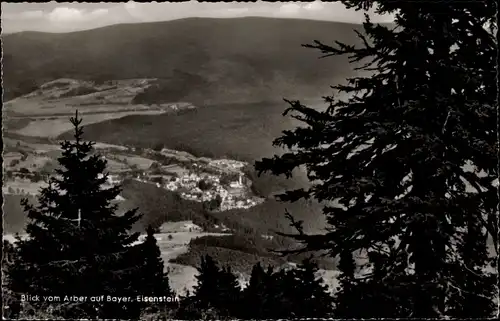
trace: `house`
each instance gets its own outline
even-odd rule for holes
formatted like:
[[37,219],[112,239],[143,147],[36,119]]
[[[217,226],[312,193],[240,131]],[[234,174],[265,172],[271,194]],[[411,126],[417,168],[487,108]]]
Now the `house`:
[[174,191],[178,189],[178,187],[174,182],[170,182],[166,184],[166,188],[169,190]]
[[117,184],[119,184],[120,183],[120,179],[119,179],[118,175],[110,175],[112,174],[108,175],[108,183],[112,185]]
[[239,181],[234,181],[230,183],[230,187],[233,188],[242,188],[243,186],[243,175],[240,174],[238,180]]

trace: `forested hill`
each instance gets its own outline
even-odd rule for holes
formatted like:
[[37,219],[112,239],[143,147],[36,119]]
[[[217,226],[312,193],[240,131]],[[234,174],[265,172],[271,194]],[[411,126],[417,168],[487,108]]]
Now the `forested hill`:
[[102,80],[133,78],[160,78],[169,90],[165,99],[190,101],[196,103],[242,102],[279,100],[283,97],[296,98],[317,97],[329,93],[329,85],[339,81],[352,74],[352,65],[347,64],[347,57],[323,59],[317,59],[321,55],[318,51],[305,48],[300,45],[319,40],[325,43],[331,43],[335,40],[355,44],[360,42],[353,30],[361,26],[344,23],[306,20],[262,18],[249,17],[232,19],[190,18],[164,22],[115,25],[97,29],[62,34],[34,32],[22,32],[3,36],[5,101],[30,91],[32,87],[57,78],[68,78]]

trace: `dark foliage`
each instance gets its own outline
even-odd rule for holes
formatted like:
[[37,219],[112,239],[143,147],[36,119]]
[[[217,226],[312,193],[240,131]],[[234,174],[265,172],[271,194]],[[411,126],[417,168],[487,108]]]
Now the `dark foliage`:
[[158,151],[158,152],[162,150],[164,148],[164,144],[162,143],[158,143],[152,148],[154,151]]
[[192,295],[183,298],[177,317],[183,319],[201,319],[208,312],[214,317],[218,319],[228,318],[235,315],[239,309],[241,291],[237,280],[229,267],[219,268],[214,260],[208,255],[201,258],[201,263],[198,269],[199,274],[197,277],[198,283],[195,287]]
[[[133,209],[120,216],[115,214],[116,206],[110,203],[120,192],[119,186],[106,189],[100,187],[106,182],[107,174],[101,177],[106,167],[106,162],[98,155],[91,155],[93,142],[82,142],[81,120],[77,116],[70,119],[75,128],[75,141],[65,141],[61,143],[62,155],[58,160],[61,168],[56,169],[56,175],[50,178],[48,187],[42,189],[36,207],[23,198],[22,204],[29,219],[26,229],[29,238],[16,240],[16,262],[9,269],[7,274],[10,281],[9,287],[16,295],[25,294],[44,296],[96,296],[100,295],[123,296],[134,296],[137,292],[134,286],[137,275],[141,275],[141,265],[130,259],[130,252],[135,249],[129,246],[137,239],[138,235],[129,233],[130,228],[140,217]],[[87,301],[77,302],[62,301],[54,304],[42,301],[30,303],[36,311],[44,311],[51,308],[55,316],[67,318],[98,317],[133,318],[139,314],[138,305],[132,304],[105,302],[99,303]]]
[[[319,49],[325,56],[348,55],[352,62],[367,63],[359,68],[367,72],[366,76],[349,78],[347,84],[332,87],[350,98],[342,100],[336,96],[324,97],[331,106],[325,111],[319,111],[295,101],[288,101],[290,105],[285,114],[290,114],[304,125],[284,132],[283,136],[275,140],[275,145],[288,148],[283,155],[257,162],[257,170],[288,176],[298,167],[306,167],[312,186],[306,189],[295,189],[282,194],[280,200],[315,199],[326,204],[324,211],[330,228],[325,235],[309,234],[302,229],[300,220],[294,224],[299,233],[292,237],[303,242],[308,250],[328,250],[332,256],[341,255],[342,289],[338,295],[339,313],[348,318],[369,312],[371,317],[489,317],[493,314],[492,303],[495,295],[491,261],[486,255],[487,237],[496,241],[498,236],[497,215],[498,193],[492,182],[498,177],[498,150],[496,118],[497,92],[495,61],[497,55],[495,5],[493,1],[476,2],[448,1],[422,2],[355,0],[340,1],[352,9],[378,7],[378,13],[395,13],[395,26],[389,27],[371,23],[368,18],[364,26],[364,35],[358,34],[364,45],[356,47],[338,42],[331,46],[317,41],[307,47]],[[351,253],[362,250],[368,256],[367,269],[353,269]],[[362,282],[353,275],[361,273]]]
[[213,185],[205,180],[203,180],[203,179],[199,181],[198,186],[202,191],[205,191],[211,189]]
[[277,256],[273,257],[267,256],[262,256],[222,247],[207,246],[203,244],[191,245],[188,253],[182,254],[169,262],[197,267],[201,264],[200,257],[205,255],[209,255],[214,258],[217,262],[223,262],[231,267],[235,272],[248,274],[256,263],[261,262],[266,265],[270,265],[280,267],[286,263],[286,259]]
[[[3,94],[6,101],[16,97],[19,97],[33,92],[39,88],[39,84],[35,80],[28,78],[18,82],[13,86],[4,87],[4,91]],[[4,63],[8,64],[8,57],[3,57]]]
[[273,300],[272,286],[273,284],[272,275],[267,274],[264,270],[260,262],[259,262],[253,266],[248,286],[244,289],[242,297],[244,303],[243,305],[244,309],[240,313],[243,319],[248,319],[252,318],[259,319],[264,318],[267,316],[271,315],[273,308],[275,308]]
[[193,90],[199,90],[208,85],[207,80],[198,75],[184,72],[174,69],[173,74],[170,78],[157,80],[154,84],[148,87],[134,97],[131,103],[138,104],[145,104],[147,105],[158,104],[181,101]]
[[170,221],[172,222],[190,220],[197,224],[206,225],[202,207],[200,203],[195,202],[182,199],[178,194],[159,188],[152,184],[143,183],[133,180],[125,180],[123,183],[123,191],[121,195],[126,199],[123,205],[124,208],[132,208],[139,207],[144,215],[136,225],[137,230],[145,231],[148,225],[152,225],[155,229],[165,222]]
[[322,318],[330,316],[333,310],[333,298],[327,291],[326,286],[322,284],[323,280],[316,277],[317,266],[310,261],[306,259],[297,268],[291,269],[283,269],[274,273],[271,267],[266,273],[259,262],[253,267],[249,284],[243,291],[243,305],[245,308],[242,312],[241,316],[246,319],[266,319],[311,317]]
[[223,236],[205,236],[193,239],[190,241],[190,245],[200,245],[225,248],[262,256],[274,256],[274,254],[268,250],[272,249],[276,249],[277,245],[273,241],[265,239],[256,235],[250,235],[231,234]]
[[[185,151],[199,157],[222,158],[226,157],[244,161],[252,161],[267,156],[277,151],[270,144],[275,137],[280,134],[282,130],[292,128],[293,122],[282,118],[283,108],[287,106],[282,102],[264,101],[256,103],[222,104],[212,105],[201,104],[183,114],[167,114],[150,116],[146,115],[133,115],[114,120],[109,120],[94,124],[88,125],[86,134],[92,140],[109,143],[147,148],[152,148],[163,143],[166,148]],[[59,137],[63,139],[71,137],[71,133],[67,132]]]
[[[164,272],[164,263],[161,257],[161,253],[154,235],[154,229],[150,226],[146,230],[147,234],[144,242],[136,246],[131,258],[137,260],[138,264],[142,264],[141,275],[138,276],[136,286],[137,292],[144,296],[153,297],[166,297],[171,298],[175,297],[175,294],[171,288],[169,283],[168,274]],[[153,310],[162,311],[169,310],[175,307],[175,302],[152,302],[150,303],[146,303],[142,308],[153,308]]]

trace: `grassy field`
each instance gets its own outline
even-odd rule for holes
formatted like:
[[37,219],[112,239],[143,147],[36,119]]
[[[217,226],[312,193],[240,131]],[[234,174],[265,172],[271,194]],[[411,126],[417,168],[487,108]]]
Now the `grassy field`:
[[[16,122],[16,128],[15,133],[25,136],[43,137],[54,138],[71,129],[73,125],[69,121],[70,114],[62,116],[47,117],[41,118],[29,118],[28,121],[23,121],[19,123]],[[145,110],[143,111],[119,111],[107,113],[88,114],[83,117],[83,126],[108,120],[134,115],[158,115],[164,112],[157,110]]]
[[[22,97],[6,102],[4,111],[5,128],[20,135],[40,137],[55,137],[72,128],[69,118],[74,116],[76,109],[83,118],[83,125],[86,125],[110,119],[119,118],[129,115],[155,115],[165,113],[163,109],[157,106],[131,105],[131,100],[148,85],[148,80],[142,79],[114,81],[115,85],[111,86],[98,86],[90,87],[91,82],[72,79],[59,79],[42,85],[40,89]],[[98,96],[94,93],[88,95],[89,87],[103,96]]]
[[154,162],[155,161],[147,158],[137,156],[123,155],[113,155],[113,159],[119,162],[127,164],[130,166],[134,166],[138,168],[140,170],[147,170]]
[[[9,116],[25,116],[41,118],[52,116],[57,116],[72,115],[77,107],[81,114],[96,113],[105,113],[121,111],[135,111],[156,109],[155,107],[143,105],[131,105],[132,99],[150,85],[151,80],[144,79],[122,80],[113,81],[114,86],[104,85],[97,85],[92,82],[88,82],[76,79],[64,79],[64,78],[43,84],[40,88],[28,94],[6,102],[4,111]],[[97,93],[85,94],[89,90],[98,92]]]

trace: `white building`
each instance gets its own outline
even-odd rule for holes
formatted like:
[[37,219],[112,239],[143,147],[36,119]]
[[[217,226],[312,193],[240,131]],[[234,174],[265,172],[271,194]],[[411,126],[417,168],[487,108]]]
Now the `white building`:
[[233,188],[243,188],[243,175],[240,174],[238,180],[239,181],[234,181],[230,183],[230,187]]

